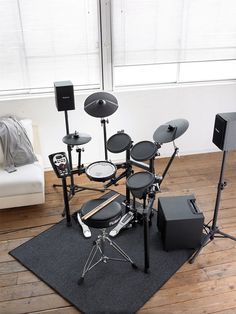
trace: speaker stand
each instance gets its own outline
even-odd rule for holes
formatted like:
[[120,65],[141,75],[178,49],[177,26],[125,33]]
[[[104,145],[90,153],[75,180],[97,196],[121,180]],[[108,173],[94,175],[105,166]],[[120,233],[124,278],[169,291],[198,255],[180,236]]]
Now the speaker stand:
[[[74,193],[80,192],[86,190],[97,191],[101,192],[105,192],[105,189],[93,188],[82,186],[76,185],[74,182],[74,176],[75,172],[73,172],[72,153],[71,155],[72,149],[72,145],[67,145],[68,156],[69,164],[71,171],[70,180],[70,184],[68,185],[66,185],[68,194],[68,200],[69,200],[76,194]],[[65,117],[66,135],[69,135],[69,126],[68,113],[66,109],[64,112]],[[53,187],[62,187],[63,189],[63,185],[59,184],[53,184]],[[63,216],[65,216],[66,210],[66,208],[64,208],[62,215]],[[78,172],[75,173],[79,175],[80,173],[79,169],[78,168]],[[79,155],[79,159],[80,161],[80,157]]]
[[236,241],[236,238],[230,235],[223,232],[218,228],[217,223],[220,201],[221,197],[221,193],[224,189],[226,185],[226,183],[224,180],[224,173],[227,151],[224,151],[223,154],[222,162],[219,181],[218,184],[217,195],[215,205],[214,214],[211,227],[209,224],[203,226],[208,229],[208,231],[202,242],[201,246],[200,247],[193,255],[189,260],[189,263],[193,263],[203,248],[216,238],[228,238],[232,240]]

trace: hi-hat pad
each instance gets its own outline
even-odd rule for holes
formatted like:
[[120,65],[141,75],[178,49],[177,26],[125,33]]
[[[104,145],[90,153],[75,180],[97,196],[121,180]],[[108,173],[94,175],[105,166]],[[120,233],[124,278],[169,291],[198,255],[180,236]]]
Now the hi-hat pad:
[[111,94],[106,92],[97,92],[87,97],[84,104],[84,110],[90,115],[94,117],[103,118],[111,115],[117,110],[118,106],[118,102],[116,98]]
[[185,119],[176,119],[165,123],[157,128],[153,135],[153,138],[155,142],[161,144],[170,142],[181,136],[181,135],[185,133],[189,126],[189,122]]
[[91,136],[85,133],[78,133],[76,130],[73,134],[69,134],[67,135],[62,139],[65,144],[70,145],[82,145],[87,143],[91,140]]

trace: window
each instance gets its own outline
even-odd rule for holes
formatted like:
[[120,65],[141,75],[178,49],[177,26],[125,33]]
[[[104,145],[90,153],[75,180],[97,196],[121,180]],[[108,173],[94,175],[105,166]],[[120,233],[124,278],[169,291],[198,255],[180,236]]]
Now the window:
[[235,65],[236,55],[236,2],[232,0],[142,0],[117,0],[112,2],[111,18],[112,22],[112,50],[114,83],[116,87],[139,84],[149,84],[173,82],[183,82],[213,80],[230,79],[236,79],[236,69]]
[[81,90],[88,89],[107,89],[156,84],[236,79],[236,0],[230,0],[78,0],[0,0],[0,95],[25,94],[52,91],[54,81],[71,80],[75,89]]
[[1,14],[0,25],[0,89],[3,94],[33,92],[52,88],[54,81],[72,80],[73,84],[81,89],[86,88],[100,88],[101,84],[100,79],[100,62],[98,9],[97,1],[91,0],[16,0],[0,0],[0,10]]

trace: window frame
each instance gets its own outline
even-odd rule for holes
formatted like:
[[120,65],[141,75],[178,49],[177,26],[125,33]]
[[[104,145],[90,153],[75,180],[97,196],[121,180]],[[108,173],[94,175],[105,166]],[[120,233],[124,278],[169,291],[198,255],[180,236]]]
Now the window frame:
[[[115,86],[114,81],[114,67],[112,57],[112,21],[111,23],[112,15],[112,0],[96,0],[98,11],[98,36],[100,75],[100,87],[95,86],[82,88],[82,85],[74,85],[75,94],[93,92],[102,90],[114,91],[132,89],[147,89],[166,86],[174,86],[203,84],[213,84],[221,82],[224,83],[228,82],[231,83],[236,81],[236,77],[228,79],[204,80],[180,81],[181,73],[181,64],[193,63],[195,62],[176,62],[177,67],[176,76],[176,80],[173,82],[138,84],[133,84],[122,86]],[[8,90],[2,95],[0,91],[0,99],[9,99],[22,98],[51,96],[53,93],[53,87],[46,87],[42,88],[34,88],[16,89]],[[217,62],[217,60],[205,60],[203,61],[195,61],[198,62]],[[236,62],[236,58],[232,60]],[[162,64],[168,64],[163,62]]]

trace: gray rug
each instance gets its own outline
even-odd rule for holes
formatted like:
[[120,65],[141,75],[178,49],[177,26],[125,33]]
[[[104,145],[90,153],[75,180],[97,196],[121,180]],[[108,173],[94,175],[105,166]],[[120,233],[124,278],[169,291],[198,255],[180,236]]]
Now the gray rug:
[[[138,270],[133,269],[129,263],[114,261],[108,261],[108,263],[99,263],[97,266],[87,273],[83,284],[79,286],[77,282],[80,277],[85,262],[91,249],[93,241],[97,236],[99,231],[92,228],[92,238],[86,240],[83,236],[79,225],[72,218],[72,227],[67,227],[65,219],[17,248],[9,252],[17,260],[82,312],[87,313],[110,313],[134,313],[147,302],[152,295],[186,262],[193,252],[192,250],[179,250],[168,252],[163,251],[162,244],[156,225],[156,216],[154,215],[152,225],[150,229],[150,274],[143,273],[144,265],[143,227],[139,225],[130,229],[124,230],[114,239],[119,246],[132,258],[139,268]],[[107,255],[114,256],[112,248],[108,248]],[[125,199],[122,195],[117,200],[121,202]],[[111,192],[107,195],[110,197],[113,192]]]

